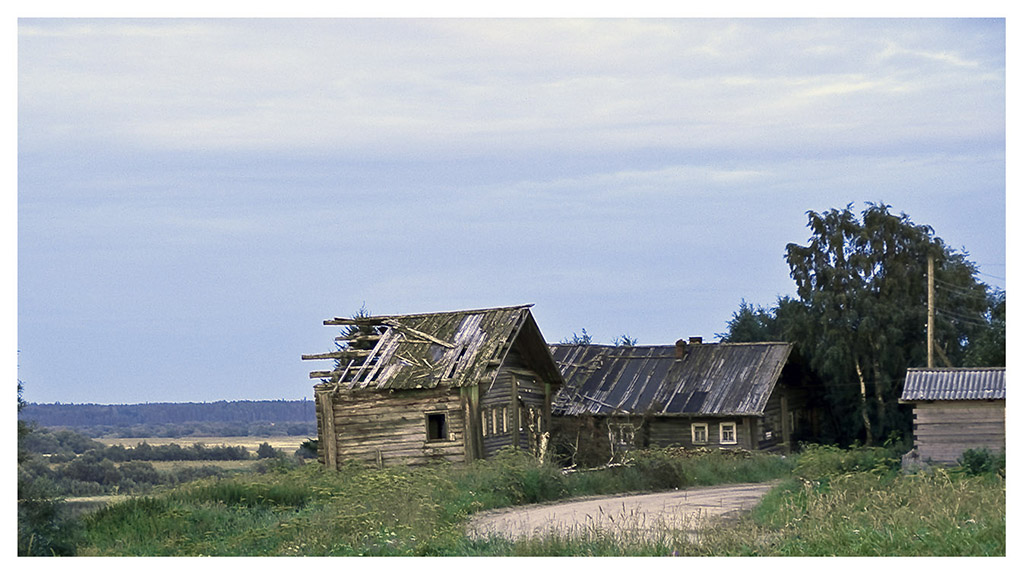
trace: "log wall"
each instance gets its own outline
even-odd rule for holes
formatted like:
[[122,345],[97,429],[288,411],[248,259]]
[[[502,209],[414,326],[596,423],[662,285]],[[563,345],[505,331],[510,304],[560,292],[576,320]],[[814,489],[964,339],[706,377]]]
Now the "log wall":
[[921,402],[914,405],[914,443],[921,460],[954,465],[965,450],[985,448],[997,453],[1005,450],[1005,400],[986,401],[938,401],[931,403]]
[[[662,447],[680,446],[687,448],[701,447],[712,448],[735,448],[754,449],[758,447],[752,443],[752,430],[754,417],[738,417],[718,418],[660,417],[649,419],[646,424],[648,425],[647,437],[650,445]],[[721,444],[720,439],[720,424],[724,422],[730,422],[735,424],[737,442],[733,444]],[[701,444],[693,444],[691,426],[695,423],[705,423],[707,427],[707,443]]]
[[[458,390],[432,389],[387,392],[365,391],[341,391],[331,396],[337,463],[352,459],[383,465],[407,464],[415,465],[442,460],[457,462],[465,461],[464,428],[465,419]],[[427,413],[445,413],[448,433],[448,439],[428,441],[427,428]],[[322,421],[322,410],[318,410],[318,429],[329,429]],[[330,445],[322,444],[321,461]],[[331,438],[327,437],[320,440],[330,442]]]

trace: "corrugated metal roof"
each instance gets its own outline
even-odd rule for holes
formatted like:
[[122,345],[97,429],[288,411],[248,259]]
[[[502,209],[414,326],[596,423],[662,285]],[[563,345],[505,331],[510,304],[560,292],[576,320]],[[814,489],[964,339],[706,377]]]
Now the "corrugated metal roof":
[[[547,350],[530,312],[530,305],[508,307],[402,315],[376,316],[357,318],[358,324],[378,326],[380,338],[366,358],[349,368],[331,372],[333,383],[352,389],[405,389],[432,388],[442,384],[453,387],[477,385],[484,378],[493,376],[498,365],[508,351],[508,346],[526,325],[529,337],[538,340],[537,344],[547,356]],[[329,325],[353,323],[357,320],[336,319],[324,321]],[[549,376],[560,382],[560,375],[551,361]],[[324,377],[326,372],[313,372],[310,377]],[[323,357],[308,357],[305,359],[323,359]]]
[[557,395],[553,410],[560,415],[631,413],[732,415],[761,414],[793,346],[787,343],[720,344],[687,345],[682,359],[676,360],[676,346],[645,346],[623,347],[592,345],[552,345],[552,354],[561,369],[565,384]]
[[1005,399],[1005,368],[943,368],[939,369],[911,368],[907,373],[900,401],[904,402],[938,400],[972,400]]

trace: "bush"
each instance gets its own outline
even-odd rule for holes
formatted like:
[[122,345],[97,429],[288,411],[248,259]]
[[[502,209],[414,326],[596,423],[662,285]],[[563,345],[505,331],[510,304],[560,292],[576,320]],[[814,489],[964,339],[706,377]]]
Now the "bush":
[[19,469],[18,480],[18,515],[17,519],[18,539],[18,556],[68,556],[75,555],[79,533],[77,523],[69,517],[65,503],[57,495],[57,489],[49,480],[24,474]]
[[995,454],[987,449],[969,449],[964,451],[958,461],[960,468],[969,475],[979,475],[989,473],[997,473],[1001,475],[1005,475],[1005,451],[998,454]]
[[878,473],[896,472],[900,467],[900,457],[893,449],[876,447],[856,447],[846,450],[834,446],[822,445],[805,445],[797,458],[797,463],[793,471],[796,476],[804,480],[813,481],[854,472],[871,471]]

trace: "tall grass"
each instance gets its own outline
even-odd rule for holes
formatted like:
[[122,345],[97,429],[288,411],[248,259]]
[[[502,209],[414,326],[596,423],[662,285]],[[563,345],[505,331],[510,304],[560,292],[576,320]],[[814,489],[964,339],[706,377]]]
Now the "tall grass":
[[[162,496],[115,504],[86,519],[86,544],[79,552],[88,555],[425,555],[500,554],[508,543],[483,543],[465,538],[462,525],[472,513],[487,509],[562,499],[566,497],[664,489],[700,484],[772,479],[788,473],[789,465],[775,456],[738,457],[717,453],[686,460],[658,450],[638,456],[636,466],[565,475],[555,466],[541,465],[520,451],[508,451],[488,460],[464,466],[442,465],[409,469],[400,467],[377,469],[353,463],[333,472],[314,465],[295,469],[197,482],[171,490]],[[698,459],[718,474],[712,477]]]
[[802,455],[792,478],[765,497],[752,514],[736,524],[712,526],[703,533],[698,544],[687,550],[687,554],[713,555],[849,556],[1005,556],[1005,479],[998,473],[981,475],[940,468],[908,475],[900,472],[897,459],[887,450],[865,448],[848,450],[814,446]]
[[[886,452],[850,452],[821,447],[795,459],[764,455],[738,456],[717,452],[689,458],[665,449],[637,454],[635,465],[567,475],[515,451],[469,465],[374,469],[352,463],[332,472],[315,465],[192,483],[157,496],[128,500],[86,517],[81,554],[110,556],[215,555],[272,556],[303,555],[466,555],[489,556],[524,555],[558,556],[719,555],[997,555],[1005,553],[1005,488],[999,475],[970,476],[942,472],[905,476],[895,471]],[[487,509],[590,495],[646,491],[722,483],[762,481],[789,477],[743,520],[710,525],[698,534],[666,528],[609,530],[583,526],[575,532],[515,541],[493,537],[479,541],[465,536],[464,524],[473,513]]]

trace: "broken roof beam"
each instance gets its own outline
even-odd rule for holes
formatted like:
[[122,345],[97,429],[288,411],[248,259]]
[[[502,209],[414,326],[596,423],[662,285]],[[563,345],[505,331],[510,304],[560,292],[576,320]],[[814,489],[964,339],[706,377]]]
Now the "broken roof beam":
[[384,320],[384,325],[395,328],[403,334],[410,334],[417,336],[434,344],[451,349],[455,348],[455,345],[436,338],[417,329],[412,328],[408,325],[404,325],[392,319]]
[[373,335],[363,335],[349,336],[343,335],[335,337],[335,341],[344,342],[354,342],[358,343],[363,342],[375,341],[379,340],[383,336],[375,334]]
[[340,382],[340,376],[344,375],[348,370],[348,368],[342,370],[324,371],[316,371],[310,372],[309,377],[311,379],[333,379],[337,378]]
[[372,317],[358,317],[352,318],[336,317],[335,318],[322,321],[324,325],[352,325],[365,326],[384,325],[387,321],[391,320],[391,316],[374,316]]
[[357,358],[369,356],[372,352],[372,350],[341,350],[339,351],[317,354],[305,354],[301,356],[301,360],[312,360],[335,359]]

